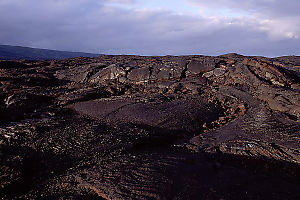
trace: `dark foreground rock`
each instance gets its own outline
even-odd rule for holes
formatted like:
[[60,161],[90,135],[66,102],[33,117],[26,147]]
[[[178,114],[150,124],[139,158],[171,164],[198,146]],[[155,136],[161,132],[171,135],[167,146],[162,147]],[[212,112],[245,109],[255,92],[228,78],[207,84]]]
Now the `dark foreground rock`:
[[0,198],[5,199],[300,199],[300,82],[298,57],[283,57],[277,58],[247,57],[235,54],[214,57],[192,56],[143,57],[139,56],[101,56],[97,58],[79,58],[57,61],[0,61]]

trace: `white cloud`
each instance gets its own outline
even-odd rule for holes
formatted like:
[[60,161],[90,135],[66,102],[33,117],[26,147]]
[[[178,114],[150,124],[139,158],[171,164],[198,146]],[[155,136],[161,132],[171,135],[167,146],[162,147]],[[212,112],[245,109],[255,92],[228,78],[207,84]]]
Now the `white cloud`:
[[296,25],[291,22],[294,20],[282,19],[273,19],[275,20],[269,19],[264,20],[260,21],[259,28],[264,31],[266,31],[271,39],[276,40],[281,40],[287,38],[294,39],[298,39],[299,35],[299,26],[294,26]]
[[[234,16],[235,12],[243,16],[256,23],[255,27],[259,30],[265,31],[271,40],[281,40],[285,38],[292,39],[297,39],[300,34],[300,11],[300,2],[297,0],[249,0],[245,1],[235,0],[213,0],[215,1],[207,0],[185,0],[195,5],[200,7],[210,13],[219,16],[225,15],[221,11],[225,8],[227,11],[226,15],[232,18],[239,18]],[[229,12],[233,13],[231,17]]]
[[239,0],[213,0],[215,1],[207,0],[186,0],[186,1],[194,4],[194,5],[210,9],[212,8],[216,9],[227,8],[231,10],[238,10],[251,13],[255,12],[262,13],[269,15],[273,15],[274,14],[284,16],[299,15],[299,13],[300,5],[298,0],[247,0],[243,1]]

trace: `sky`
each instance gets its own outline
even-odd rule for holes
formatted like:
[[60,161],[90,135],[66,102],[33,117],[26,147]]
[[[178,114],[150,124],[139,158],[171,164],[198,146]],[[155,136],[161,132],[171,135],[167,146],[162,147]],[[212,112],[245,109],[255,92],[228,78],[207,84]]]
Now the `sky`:
[[71,51],[77,51],[107,54],[165,55],[219,55],[229,53],[237,53],[245,55],[259,55],[272,57],[286,55],[300,55],[300,0],[294,0],[161,0],[0,0],[0,44],[24,46]]

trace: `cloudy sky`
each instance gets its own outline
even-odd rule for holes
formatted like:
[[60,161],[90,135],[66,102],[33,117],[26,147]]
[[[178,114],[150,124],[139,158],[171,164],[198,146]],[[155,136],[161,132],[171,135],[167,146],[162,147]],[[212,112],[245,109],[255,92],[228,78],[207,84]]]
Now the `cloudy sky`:
[[294,0],[161,0],[0,0],[0,44],[16,45],[72,51],[80,51],[109,54],[169,55],[182,55],[193,54],[218,55],[233,52],[248,55],[278,56],[283,55],[300,55],[300,0]]

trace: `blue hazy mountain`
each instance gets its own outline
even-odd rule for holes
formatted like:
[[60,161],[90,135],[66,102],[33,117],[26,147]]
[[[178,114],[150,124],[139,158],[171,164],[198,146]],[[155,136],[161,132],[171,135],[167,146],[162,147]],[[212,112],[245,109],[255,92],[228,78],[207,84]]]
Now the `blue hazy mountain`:
[[96,57],[100,55],[98,54],[87,53],[81,52],[77,52],[59,51],[55,50],[43,49],[34,48],[18,46],[4,45],[0,45],[0,60],[15,60],[19,59],[36,60],[42,60],[61,59],[77,57]]

